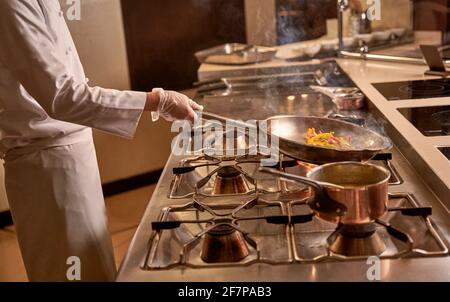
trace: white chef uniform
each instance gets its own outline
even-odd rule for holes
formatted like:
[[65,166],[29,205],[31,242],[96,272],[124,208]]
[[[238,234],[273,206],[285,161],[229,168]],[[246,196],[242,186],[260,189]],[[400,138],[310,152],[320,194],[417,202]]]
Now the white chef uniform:
[[68,258],[74,256],[79,258],[81,263],[81,281],[103,281],[114,280],[116,272],[111,241],[107,228],[104,203],[95,152],[92,139],[91,127],[128,138],[133,136],[145,104],[146,94],[141,92],[121,91],[89,87],[74,44],[66,24],[58,0],[0,0],[0,158],[5,158],[5,179],[7,194],[28,276],[31,281],[66,281],[67,269],[73,267],[74,262],[66,263]]

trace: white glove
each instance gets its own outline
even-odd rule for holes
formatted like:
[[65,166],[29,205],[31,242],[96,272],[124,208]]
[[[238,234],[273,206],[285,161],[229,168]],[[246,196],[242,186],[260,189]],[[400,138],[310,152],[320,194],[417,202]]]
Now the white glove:
[[157,121],[161,115],[166,121],[183,120],[188,120],[193,122],[197,116],[196,111],[202,111],[203,107],[198,104],[184,95],[174,91],[165,91],[161,88],[157,88],[152,91],[159,93],[160,99],[157,112],[152,112],[152,117],[153,121]]

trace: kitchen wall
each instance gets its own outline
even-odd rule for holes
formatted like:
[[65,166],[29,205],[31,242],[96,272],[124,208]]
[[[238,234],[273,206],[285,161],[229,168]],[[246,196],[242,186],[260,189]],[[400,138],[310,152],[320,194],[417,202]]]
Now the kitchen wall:
[[276,29],[276,0],[245,0],[246,27],[247,37],[247,42],[252,45],[271,46],[276,45],[277,38]]
[[373,27],[395,28],[402,27],[408,28],[412,28],[413,24],[412,14],[413,12],[413,4],[411,0],[394,0],[396,1],[388,0],[382,0],[381,4],[382,10],[382,21],[374,21]]
[[[281,1],[277,0],[245,0],[247,40],[249,44],[268,46],[272,46],[277,44],[277,7]],[[411,20],[412,4],[410,0],[382,0],[381,4],[382,8],[382,20],[373,22],[373,28],[383,28],[410,27],[412,24]],[[334,11],[336,9],[332,3],[325,1],[327,4],[327,18],[336,18]],[[350,10],[345,13],[344,27],[345,25],[346,35],[350,35],[350,28],[349,24],[350,18]],[[363,7],[367,8],[366,0],[359,0]]]
[[197,79],[197,72],[199,65],[194,56],[195,52],[226,43],[232,42],[245,43],[246,39],[245,34],[244,0],[139,0],[121,0],[122,5],[131,78],[132,88],[137,89],[150,89],[155,86],[176,90],[190,88]]
[[[81,21],[67,21],[71,31],[87,75],[90,80],[90,85],[96,85],[109,88],[130,89],[129,71],[126,51],[120,0],[83,0],[81,10]],[[145,114],[136,135],[135,139],[130,141],[95,131],[95,139],[100,170],[103,182],[109,182],[140,174],[145,172],[157,170],[163,167],[170,152],[170,144],[172,137],[169,124],[164,122],[152,123],[149,116]],[[67,8],[65,0],[60,0],[63,10]]]

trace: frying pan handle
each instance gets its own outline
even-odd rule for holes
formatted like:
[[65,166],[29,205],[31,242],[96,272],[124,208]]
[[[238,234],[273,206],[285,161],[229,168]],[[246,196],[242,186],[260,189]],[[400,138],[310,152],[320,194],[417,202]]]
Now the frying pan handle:
[[201,117],[206,120],[216,120],[225,124],[227,122],[231,124],[236,127],[244,129],[246,128],[251,129],[257,129],[257,126],[256,126],[252,124],[227,118],[219,115],[208,112],[201,112]]

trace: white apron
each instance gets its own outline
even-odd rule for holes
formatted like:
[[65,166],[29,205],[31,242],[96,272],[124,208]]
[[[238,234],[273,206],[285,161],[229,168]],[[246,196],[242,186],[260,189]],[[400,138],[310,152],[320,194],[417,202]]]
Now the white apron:
[[81,280],[86,281],[109,281],[114,279],[115,269],[111,241],[106,226],[105,209],[90,127],[128,138],[133,137],[146,102],[147,93],[115,90],[89,86],[77,52],[64,18],[64,14],[57,0],[0,0],[0,158],[5,157],[5,178],[7,194],[27,272],[31,281],[66,281],[67,258],[74,256],[81,260]]
[[[5,178],[7,194],[24,262],[30,281],[67,281],[67,271],[72,266],[67,264],[68,257],[76,256],[80,261],[80,273],[81,281],[114,281],[116,272],[111,240],[107,227],[105,208],[91,130],[87,129],[56,140],[48,140],[39,146],[21,148],[8,152],[5,161]],[[73,270],[69,275],[73,278]]]

